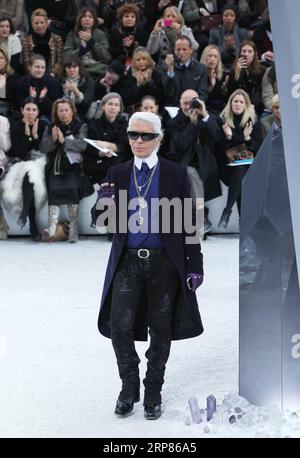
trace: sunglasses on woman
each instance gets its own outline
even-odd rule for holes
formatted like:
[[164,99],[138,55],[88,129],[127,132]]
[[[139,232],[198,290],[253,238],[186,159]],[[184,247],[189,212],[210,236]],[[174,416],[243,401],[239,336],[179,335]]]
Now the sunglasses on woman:
[[127,131],[129,139],[136,141],[139,138],[141,138],[141,140],[147,142],[159,137],[160,134],[158,133],[144,132],[131,131]]

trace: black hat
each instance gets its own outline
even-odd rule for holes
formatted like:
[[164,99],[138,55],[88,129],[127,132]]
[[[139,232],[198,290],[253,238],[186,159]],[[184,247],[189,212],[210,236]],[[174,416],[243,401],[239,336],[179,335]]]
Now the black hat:
[[119,75],[119,76],[123,76],[125,71],[125,67],[120,61],[116,60],[113,60],[108,66],[108,70],[113,72]]

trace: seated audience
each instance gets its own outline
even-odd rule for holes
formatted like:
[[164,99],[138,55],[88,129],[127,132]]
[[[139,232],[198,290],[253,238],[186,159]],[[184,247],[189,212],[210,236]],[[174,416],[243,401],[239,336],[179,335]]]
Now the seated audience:
[[83,65],[90,76],[96,79],[104,75],[105,69],[111,58],[108,41],[105,34],[97,27],[98,21],[93,9],[87,8],[83,8],[78,13],[74,30],[68,34],[64,47],[64,51],[66,55],[78,55],[82,61]]

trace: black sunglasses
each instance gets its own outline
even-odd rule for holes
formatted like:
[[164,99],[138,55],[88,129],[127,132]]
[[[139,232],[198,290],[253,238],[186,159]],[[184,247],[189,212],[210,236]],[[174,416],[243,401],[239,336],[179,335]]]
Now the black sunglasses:
[[127,131],[129,139],[136,141],[140,137],[142,141],[150,141],[158,137],[159,137],[160,134],[158,133],[144,132],[131,131]]

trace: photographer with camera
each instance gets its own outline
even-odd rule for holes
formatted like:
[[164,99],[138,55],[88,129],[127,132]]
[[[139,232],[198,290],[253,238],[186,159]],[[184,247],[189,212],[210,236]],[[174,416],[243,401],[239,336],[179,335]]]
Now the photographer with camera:
[[[218,127],[217,118],[213,115],[207,112],[205,104],[194,90],[187,90],[182,93],[180,100],[180,109],[177,115],[168,122],[167,129],[170,139],[169,159],[173,160],[187,167],[191,185],[192,198],[204,199],[204,203],[221,195],[221,191],[216,160],[214,154],[214,143],[219,140],[220,132]],[[207,217],[209,211],[205,209],[204,214],[204,233],[209,232],[211,225]]]
[[174,54],[167,54],[165,62],[160,68],[164,92],[165,105],[175,106],[179,105],[181,95],[186,89],[191,89],[197,92],[197,96],[206,101],[208,94],[208,78],[206,66],[192,58],[193,51],[191,39],[186,36],[180,36],[175,43]]

